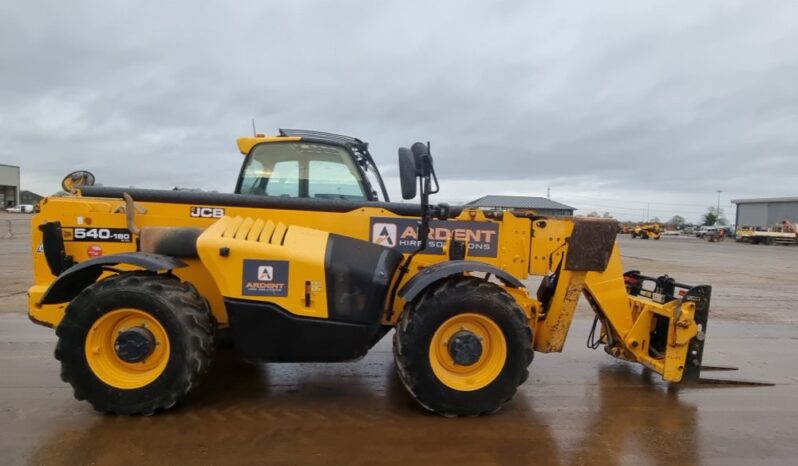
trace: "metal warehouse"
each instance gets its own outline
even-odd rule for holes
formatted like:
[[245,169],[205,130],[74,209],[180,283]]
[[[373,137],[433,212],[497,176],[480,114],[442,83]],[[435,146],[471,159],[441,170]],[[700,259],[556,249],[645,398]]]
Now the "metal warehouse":
[[19,202],[20,168],[16,166],[0,164],[0,207],[2,207],[0,211],[5,208],[16,206]]
[[487,195],[468,203],[467,206],[476,207],[488,210],[513,210],[532,211],[539,215],[560,216],[573,216],[575,208],[543,197],[513,196]]
[[736,205],[736,224],[740,227],[757,227],[766,228],[780,224],[785,220],[793,222],[798,221],[798,197],[783,197],[777,198],[741,199],[730,201]]

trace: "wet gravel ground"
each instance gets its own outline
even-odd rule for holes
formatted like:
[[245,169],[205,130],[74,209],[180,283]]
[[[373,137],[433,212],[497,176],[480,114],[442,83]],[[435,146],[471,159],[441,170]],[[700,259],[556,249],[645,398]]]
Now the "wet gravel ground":
[[60,381],[58,365],[52,355],[55,339],[52,330],[33,325],[26,319],[24,292],[31,280],[29,240],[24,226],[10,239],[0,239],[0,464],[454,464],[507,465],[530,464],[794,464],[798,453],[798,370],[794,360],[798,350],[798,308],[794,294],[798,284],[798,247],[756,246],[732,242],[710,243],[692,238],[664,238],[660,241],[619,238],[625,267],[653,275],[666,273],[683,282],[712,284],[714,293],[704,363],[738,365],[740,372],[711,375],[774,381],[775,387],[693,388],[669,386],[637,366],[614,360],[602,352],[584,348],[590,322],[586,306],[580,311],[563,354],[536,355],[530,378],[500,413],[480,418],[448,419],[427,413],[412,400],[396,377],[388,336],[362,361],[339,364],[247,364],[230,352],[221,353],[206,381],[177,409],[148,418],[106,416],[95,413],[88,404],[73,399],[70,387]]
[[730,239],[712,243],[692,237],[663,237],[660,241],[633,239],[623,235],[620,239],[622,258],[626,270],[637,269],[648,275],[668,274],[681,282],[692,284],[708,284],[713,287],[711,311],[713,318],[752,321],[767,323],[781,323],[798,324],[798,246],[772,246],[737,243]]
[[396,376],[388,337],[360,362],[333,364],[247,364],[225,351],[215,363],[206,381],[179,408],[147,418],[102,415],[72,398],[71,388],[60,381],[58,364],[52,357],[54,338],[51,331],[30,324],[21,314],[0,314],[0,464],[110,465],[143,464],[460,464],[465,465],[580,464],[690,465],[713,464],[793,464],[798,451],[798,371],[794,362],[798,341],[794,326],[721,321],[711,324],[706,351],[706,363],[739,365],[740,373],[715,373],[722,376],[766,380],[776,383],[773,387],[740,388],[670,387],[639,367],[614,360],[602,352],[584,348],[590,320],[577,319],[563,354],[536,355],[531,376],[513,400],[498,414],[476,418],[448,419],[426,412],[413,401]]

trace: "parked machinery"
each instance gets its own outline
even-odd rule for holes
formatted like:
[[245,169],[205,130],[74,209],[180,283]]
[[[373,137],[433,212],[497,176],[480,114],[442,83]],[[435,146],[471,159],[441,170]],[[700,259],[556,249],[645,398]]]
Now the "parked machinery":
[[647,223],[643,224],[637,224],[631,232],[631,238],[652,239],[658,240],[661,236],[661,227],[659,223]]

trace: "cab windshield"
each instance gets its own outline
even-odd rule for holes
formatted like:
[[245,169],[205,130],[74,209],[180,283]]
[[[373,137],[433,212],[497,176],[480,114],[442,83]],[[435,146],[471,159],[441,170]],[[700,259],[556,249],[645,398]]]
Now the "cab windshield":
[[370,200],[368,185],[363,179],[349,152],[340,146],[301,142],[266,143],[255,146],[248,156],[242,171],[238,192],[244,194],[325,199]]

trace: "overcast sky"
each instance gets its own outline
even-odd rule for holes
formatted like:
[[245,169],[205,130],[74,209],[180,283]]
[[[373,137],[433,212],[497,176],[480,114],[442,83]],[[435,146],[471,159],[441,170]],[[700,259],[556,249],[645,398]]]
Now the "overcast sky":
[[92,170],[103,185],[171,188],[177,186],[232,191],[241,161],[234,138],[250,134],[253,116],[260,132],[274,133],[278,127],[324,130],[357,136],[368,142],[395,198],[399,199],[395,150],[418,140],[431,140],[442,190],[436,201],[465,202],[486,194],[545,195],[579,208],[578,213],[609,211],[618,218],[640,220],[647,211],[664,219],[678,213],[695,221],[722,189],[721,206],[730,209],[729,199],[798,195],[798,1],[613,2],[609,1],[552,2],[372,1],[130,2],[28,1],[0,1],[0,163],[21,165],[23,188],[44,194],[56,191],[64,174],[77,168]]

